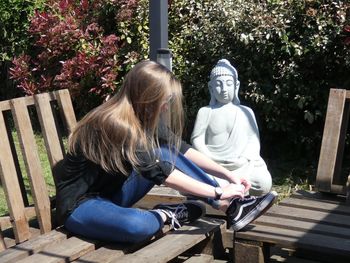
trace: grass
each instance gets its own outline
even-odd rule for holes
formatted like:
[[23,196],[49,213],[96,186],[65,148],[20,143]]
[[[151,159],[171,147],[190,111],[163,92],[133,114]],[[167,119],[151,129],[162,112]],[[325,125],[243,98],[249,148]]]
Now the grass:
[[[51,169],[48,158],[43,137],[39,134],[35,134],[35,138],[38,150],[40,162],[46,183],[48,192],[50,196],[55,196],[55,189],[54,180],[51,173]],[[22,173],[25,186],[27,193],[28,198],[30,205],[32,202],[32,196],[30,190],[30,185],[28,176],[25,168],[25,164],[21,153],[20,148],[18,137],[16,132],[12,132],[12,134],[18,156],[20,168]],[[2,186],[0,186],[0,216],[8,213],[8,209],[7,207],[5,195]],[[66,140],[64,140],[64,144],[66,144]]]

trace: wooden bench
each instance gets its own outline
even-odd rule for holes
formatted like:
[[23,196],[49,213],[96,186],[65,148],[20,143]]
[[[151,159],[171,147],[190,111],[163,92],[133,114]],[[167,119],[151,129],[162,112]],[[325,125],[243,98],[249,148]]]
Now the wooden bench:
[[235,262],[258,263],[268,261],[271,247],[276,246],[289,249],[293,253],[298,256],[326,262],[350,262],[350,207],[346,200],[346,196],[350,197],[349,190],[350,177],[341,174],[341,168],[344,149],[345,139],[350,112],[350,90],[331,89],[329,99],[316,181],[316,192],[299,191],[270,209],[267,213],[256,220],[244,231],[235,233],[228,231],[227,236],[234,235],[234,254]]
[[[221,238],[226,230],[225,221],[218,219],[206,217],[192,224],[184,226],[177,231],[170,231],[166,227],[159,235],[144,243],[128,246],[117,244],[109,244],[72,235],[61,227],[57,227],[54,221],[54,195],[49,195],[34,133],[41,132],[43,136],[51,170],[50,175],[55,172],[56,166],[65,154],[64,139],[74,127],[76,121],[70,96],[67,90],[58,91],[4,101],[0,102],[1,113],[0,118],[0,167],[1,183],[5,195],[9,213],[0,217],[0,262],[129,262],[166,262],[170,261],[189,262],[215,262],[217,257],[225,255]],[[148,205],[153,206],[156,201],[167,201],[161,197],[154,199],[148,199]],[[30,191],[33,201],[27,196]],[[18,136],[19,148],[17,144],[16,136]],[[23,161],[25,169],[20,166]]]

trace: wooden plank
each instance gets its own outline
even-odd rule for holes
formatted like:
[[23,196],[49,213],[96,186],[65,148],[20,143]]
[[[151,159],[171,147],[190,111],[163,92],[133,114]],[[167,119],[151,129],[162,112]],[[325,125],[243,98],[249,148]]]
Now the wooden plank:
[[[7,229],[12,227],[12,221],[10,216],[1,216],[0,219],[0,229],[3,230]],[[35,208],[33,207],[26,207],[24,208],[25,216],[28,222],[31,218],[32,218],[36,216]]]
[[341,129],[343,117],[343,112],[345,104],[346,94],[346,90],[335,89],[331,89],[328,102],[326,117],[322,142],[319,161],[318,165],[316,183],[316,189],[319,191],[331,192],[331,187],[333,179],[334,174],[336,171],[337,158],[339,143],[339,139],[341,135]]
[[51,210],[49,197],[45,182],[35,139],[26,104],[24,98],[19,98],[11,100],[11,106],[17,131],[26,168],[31,188],[38,220],[42,234],[51,231]]
[[112,262],[119,262],[136,263],[140,262],[147,263],[167,262],[197,244],[204,240],[215,231],[220,231],[220,224],[223,223],[222,220],[218,220],[206,218],[203,218],[190,225],[186,225],[182,227],[179,230],[170,232],[169,234],[158,240],[157,240],[144,248],[137,251],[132,254],[129,254],[111,261]]
[[304,200],[311,200],[320,201],[324,203],[334,204],[338,205],[342,205],[346,204],[346,200],[344,196],[334,195],[335,194],[324,193],[312,191],[299,190],[292,193],[291,198],[296,198]]
[[87,263],[85,262],[94,263],[102,263],[109,262],[113,259],[120,257],[124,255],[124,251],[119,249],[104,247],[102,247],[85,255],[81,257],[75,261],[73,262],[80,263]]
[[19,261],[17,260],[23,259],[28,256],[38,252],[50,245],[56,244],[67,238],[67,233],[60,231],[54,230],[50,232],[45,234],[44,234],[15,246],[16,247],[9,248],[1,253],[0,254],[0,263],[14,263]]
[[[303,231],[308,233],[312,233],[321,234],[337,237],[346,238],[350,239],[350,227],[342,227],[334,226],[326,224],[321,224],[317,222],[309,222],[302,219],[292,219],[281,217],[271,216],[267,214],[260,217],[254,221],[254,224],[259,225],[264,225],[283,228],[298,231]],[[350,221],[350,216],[349,219]]]
[[57,130],[50,103],[51,97],[50,99],[50,94],[46,93],[35,95],[35,103],[37,110],[40,123],[48,155],[51,168],[55,166],[57,162],[63,159],[63,152]]
[[73,262],[87,263],[86,262],[102,263],[109,262],[113,259],[120,257],[127,253],[131,253],[143,247],[157,239],[171,230],[170,226],[165,224],[162,230],[162,231],[147,241],[131,245],[115,244],[104,246],[101,247],[96,250],[90,252]]
[[276,217],[280,217],[307,221],[310,222],[316,222],[321,223],[328,224],[341,227],[350,227],[350,223],[349,216],[340,215],[336,214],[331,214],[323,212],[316,211],[305,209],[291,207],[281,206],[276,205],[270,208],[265,214],[268,215],[272,215]]
[[[13,231],[12,227],[11,229],[8,229],[3,232],[4,240],[6,247],[6,248],[10,248],[15,246],[17,245],[15,240],[13,237]],[[30,240],[37,237],[41,234],[40,231],[40,229],[34,227],[30,227],[29,229],[30,235]]]
[[[251,224],[249,231],[236,233],[236,238],[239,239],[251,240],[265,242],[273,244],[277,244],[282,247],[295,249],[300,248],[308,250],[331,254],[342,256],[346,256],[350,257],[350,240],[348,239],[338,238],[331,236],[310,233],[306,233],[302,231],[295,231],[293,230],[262,225],[257,225]],[[233,231],[228,231],[223,235],[233,235]]]
[[1,152],[0,157],[0,161],[1,173],[0,171],[1,180],[4,191],[13,225],[16,242],[22,242],[26,240],[30,237],[29,226],[25,216],[24,209],[24,205],[18,179],[16,175],[16,168],[12,158],[12,154],[10,145],[8,140],[6,140],[7,136],[6,126],[5,128],[3,115],[1,112],[0,117],[0,138],[1,136],[0,145]]
[[[0,101],[0,110],[2,111],[11,110],[11,105],[10,100],[6,100],[4,101]],[[32,105],[34,104],[34,100],[33,96],[29,96],[27,97],[23,97],[24,101],[27,106]]]
[[55,98],[56,98],[59,105],[60,110],[66,125],[68,129],[68,133],[72,132],[72,131],[76,124],[76,119],[71,99],[69,92],[66,88],[65,90],[61,90],[57,91],[54,92]]
[[213,257],[212,255],[202,254],[198,254],[200,255],[195,255],[191,257],[187,260],[183,261],[186,263],[209,263],[213,261]]
[[147,209],[152,209],[156,204],[163,203],[181,203],[186,201],[186,197],[182,196],[166,194],[160,194],[158,195],[154,193],[148,193],[148,194],[135,204],[134,207],[137,207]]
[[12,117],[12,113],[9,111],[5,111],[7,112],[4,112],[5,123],[7,131],[8,137],[7,136],[10,145],[12,154],[12,158],[16,168],[16,174],[18,178],[19,185],[21,190],[23,202],[24,202],[24,206],[29,206],[29,202],[23,178],[23,176],[19,162],[19,158],[18,158],[20,155],[16,148],[14,137],[15,135],[16,134],[12,135],[12,125],[11,121]]
[[41,251],[31,256],[27,257],[22,260],[18,261],[18,263],[35,263],[39,262],[52,263],[66,262],[70,262],[95,249],[95,243],[91,241],[87,241],[76,237],[72,237],[59,243],[45,248]]
[[[168,187],[160,186],[155,186],[150,192],[134,205],[134,207],[137,207],[145,209],[152,209],[156,204],[163,203],[181,203],[186,201],[187,197],[183,195],[182,195],[175,190]],[[215,209],[209,205],[205,204],[206,206],[206,214],[208,215],[219,216],[226,216],[225,213],[219,210]]]
[[0,231],[0,252],[6,249],[6,247],[3,236],[2,237],[1,228]]
[[329,212],[338,214],[349,215],[350,217],[350,206],[343,204],[329,203],[321,201],[303,199],[295,198],[287,198],[285,199],[279,203],[279,205],[293,207],[312,210],[323,212]]
[[346,187],[345,189],[347,179],[344,173],[342,173],[343,162],[344,152],[346,140],[348,129],[348,125],[350,117],[350,101],[346,100],[344,106],[342,120],[340,133],[338,150],[336,164],[336,168],[334,174],[332,183],[331,192],[345,194],[346,192]]
[[234,246],[234,262],[237,263],[264,263],[265,261],[265,257],[263,247],[258,245],[254,245],[242,242],[236,242]]

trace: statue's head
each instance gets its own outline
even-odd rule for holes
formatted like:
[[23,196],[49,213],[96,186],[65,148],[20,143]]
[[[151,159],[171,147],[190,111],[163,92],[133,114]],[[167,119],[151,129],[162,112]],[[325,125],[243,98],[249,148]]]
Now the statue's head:
[[231,65],[229,61],[225,59],[220,59],[210,73],[210,80],[208,83],[209,90],[211,95],[210,106],[215,105],[217,102],[225,104],[231,102],[239,106],[240,102],[238,95],[239,88],[240,84],[238,77],[237,70]]

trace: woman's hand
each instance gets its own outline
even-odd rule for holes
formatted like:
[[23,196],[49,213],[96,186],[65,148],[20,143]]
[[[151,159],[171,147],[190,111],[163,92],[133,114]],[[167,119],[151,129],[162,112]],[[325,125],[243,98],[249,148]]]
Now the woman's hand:
[[222,200],[236,198],[234,197],[243,198],[244,196],[245,190],[245,186],[241,184],[237,184],[231,183],[227,185],[223,187],[222,186],[223,193],[220,199]]
[[251,187],[251,186],[250,182],[241,175],[235,175],[233,171],[230,176],[230,179],[231,183],[239,185],[243,185],[244,187],[244,193],[246,193]]

